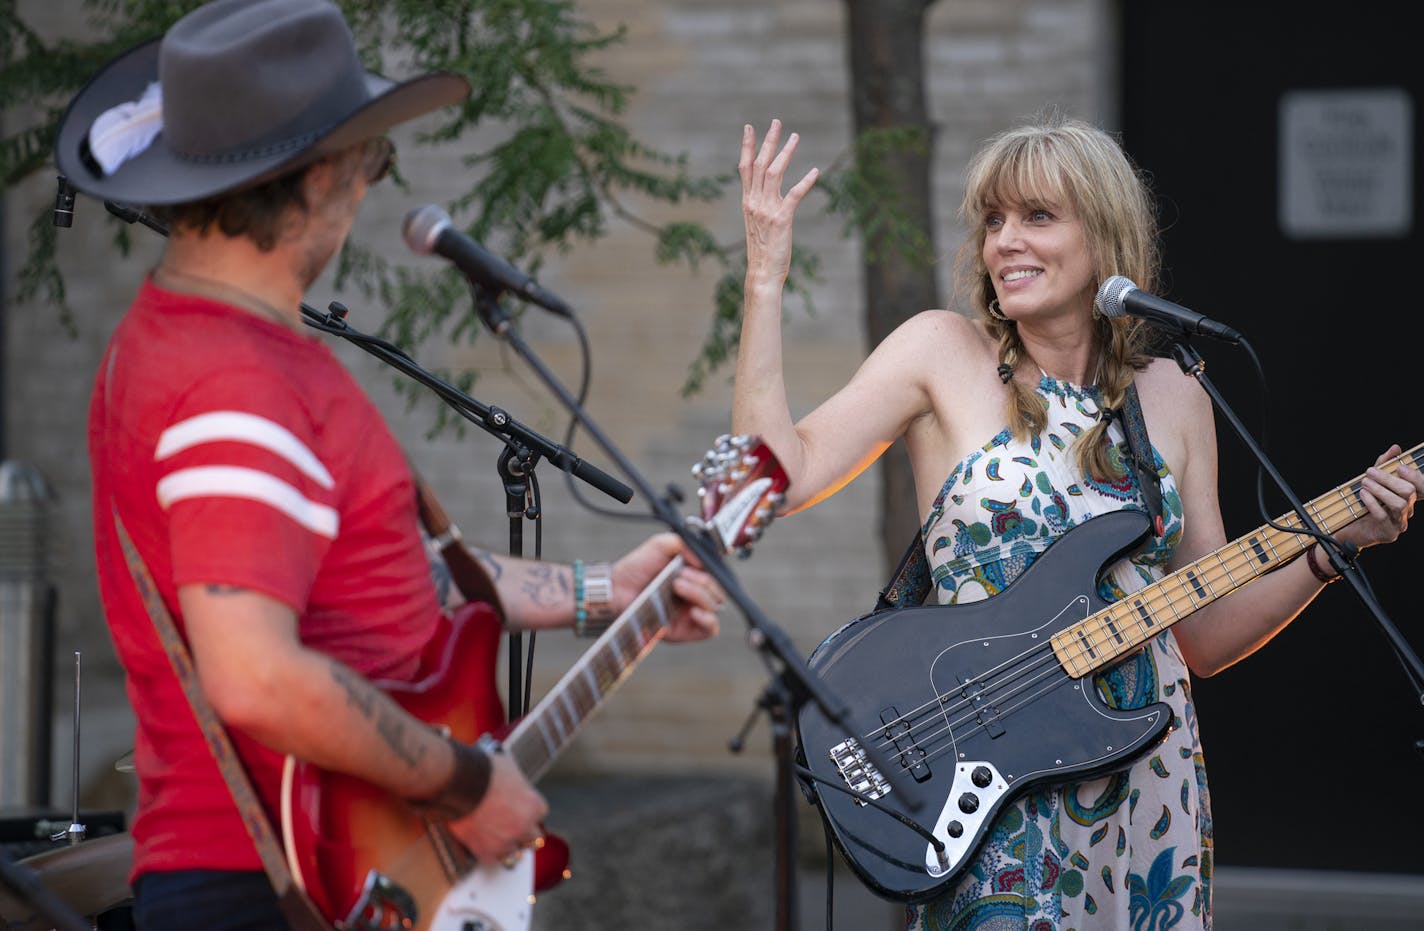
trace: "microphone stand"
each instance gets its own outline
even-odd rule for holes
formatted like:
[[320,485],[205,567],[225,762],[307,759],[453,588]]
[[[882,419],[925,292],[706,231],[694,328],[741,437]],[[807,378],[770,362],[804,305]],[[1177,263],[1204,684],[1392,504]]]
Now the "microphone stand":
[[[774,798],[776,830],[775,875],[777,890],[776,931],[798,931],[795,882],[796,820],[793,807],[794,765],[791,733],[796,711],[808,700],[814,701],[829,720],[845,727],[848,711],[803,661],[785,633],[762,612],[731,573],[706,529],[693,529],[680,517],[669,498],[658,494],[512,327],[510,316],[497,300],[502,292],[469,278],[477,311],[492,334],[506,342],[535,372],[649,502],[654,517],[682,539],[687,548],[741,611],[750,626],[748,641],[760,651],[769,669],[778,670],[758,701],[758,708],[765,708],[770,716],[777,769]],[[892,768],[880,762],[878,748],[867,747],[870,755],[892,786],[896,777]]]
[[[541,519],[525,502],[535,466],[541,456],[623,504],[632,499],[632,489],[547,438],[515,421],[507,412],[499,408],[485,406],[423,368],[391,342],[352,330],[346,323],[347,308],[334,300],[324,315],[302,303],[304,322],[315,329],[344,338],[429,388],[467,419],[503,441],[504,447],[496,465],[505,490],[506,512],[509,519],[509,553],[516,558],[523,556],[523,518]],[[523,634],[516,630],[507,631],[508,719],[513,720],[524,713]]]
[[[1370,590],[1352,556],[1347,554],[1331,535],[1323,533],[1260,447],[1251,434],[1204,372],[1205,364],[1201,357],[1187,342],[1185,333],[1180,332],[1173,335],[1173,355],[1183,373],[1196,379],[1287,500],[1305,527],[1321,535],[1318,539],[1335,569],[1348,582],[1359,600],[1378,625],[1404,667],[1414,689],[1424,689],[1424,665],[1386,614]],[[1415,749],[1424,752],[1424,739],[1415,741]],[[1420,702],[1424,705],[1424,691],[1419,691]]]
[[[505,410],[483,404],[419,366],[410,356],[392,342],[356,331],[345,322],[348,310],[342,303],[333,301],[324,315],[303,302],[300,308],[305,325],[347,340],[432,390],[459,414],[506,444],[497,466],[505,486],[506,509],[510,519],[510,554],[522,557],[522,526],[519,520],[527,513],[524,503],[529,477],[540,456],[623,504],[632,499],[632,489],[560,445],[513,419]],[[509,683],[508,716],[511,720],[524,712],[522,633],[509,631]],[[107,200],[103,203],[110,214],[130,224],[139,223],[167,238],[167,227],[138,208]]]

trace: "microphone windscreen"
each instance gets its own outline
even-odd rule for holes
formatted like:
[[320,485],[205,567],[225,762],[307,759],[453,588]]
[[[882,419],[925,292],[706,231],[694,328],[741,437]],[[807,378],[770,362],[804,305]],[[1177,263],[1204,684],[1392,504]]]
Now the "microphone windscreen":
[[1138,288],[1128,277],[1118,275],[1109,278],[1103,282],[1098,291],[1094,304],[1103,316],[1111,318],[1128,316],[1125,304],[1126,295]]
[[402,233],[408,248],[413,252],[419,254],[432,254],[442,232],[453,224],[445,211],[432,203],[411,210],[403,222]]

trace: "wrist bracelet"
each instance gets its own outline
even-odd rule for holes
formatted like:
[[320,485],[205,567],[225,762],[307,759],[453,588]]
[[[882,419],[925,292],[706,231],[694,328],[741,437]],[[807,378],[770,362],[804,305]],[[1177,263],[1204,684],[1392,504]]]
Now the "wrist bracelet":
[[498,749],[497,743],[486,734],[474,744],[467,744],[451,738],[449,742],[454,754],[454,765],[450,779],[436,795],[427,799],[409,800],[409,804],[426,820],[436,823],[448,822],[466,815],[478,806],[488,789],[492,768],[491,753]]
[[1321,582],[1327,584],[1338,580],[1341,576],[1328,574],[1318,565],[1316,558],[1316,554],[1319,549],[1319,542],[1312,542],[1305,552],[1306,562],[1313,575]]
[[575,609],[574,616],[574,631],[579,636],[596,636],[607,628],[616,615],[612,607],[613,595],[612,568],[608,563],[585,564],[580,560],[574,560]]

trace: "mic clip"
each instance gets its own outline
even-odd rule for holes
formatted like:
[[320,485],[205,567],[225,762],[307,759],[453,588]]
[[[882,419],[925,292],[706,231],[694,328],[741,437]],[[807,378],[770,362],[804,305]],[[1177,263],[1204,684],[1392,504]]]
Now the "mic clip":
[[53,223],[55,227],[68,228],[72,227],[77,190],[68,183],[67,177],[61,174],[57,176],[57,187],[53,211]]

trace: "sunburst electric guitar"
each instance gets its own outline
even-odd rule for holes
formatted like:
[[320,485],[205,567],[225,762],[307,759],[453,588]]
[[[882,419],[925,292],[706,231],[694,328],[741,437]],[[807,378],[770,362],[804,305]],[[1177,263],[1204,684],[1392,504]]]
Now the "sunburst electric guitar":
[[[820,645],[807,663],[852,710],[844,727],[832,723],[810,702],[798,714],[799,734],[820,812],[849,865],[871,890],[886,898],[916,902],[943,891],[961,875],[1006,804],[1033,788],[1117,770],[1166,736],[1174,715],[1163,702],[1134,710],[1112,710],[1099,696],[1091,677],[1139,648],[1176,622],[1299,555],[1310,539],[1266,525],[1111,605],[1099,599],[1097,581],[1105,567],[1137,547],[1150,529],[1141,511],[1117,511],[1086,520],[1052,543],[1015,581],[993,598],[965,605],[907,607],[854,620]],[[1314,522],[1332,533],[1366,512],[1359,498],[1361,476],[1305,505]],[[1424,446],[1418,446],[1382,466],[1392,472],[1403,462],[1424,468]],[[876,805],[908,818],[935,836],[935,844]],[[1300,527],[1293,512],[1274,524]]]
[[[529,927],[534,895],[567,877],[567,847],[558,839],[508,865],[476,862],[444,827],[426,822],[407,803],[365,782],[289,758],[284,771],[281,818],[284,844],[294,877],[333,926],[348,931],[518,931]],[[500,742],[531,783],[544,774],[586,721],[664,634],[672,609],[671,582],[683,563],[675,558]],[[466,605],[452,617],[432,674],[416,683],[378,683],[403,709],[465,742],[502,731],[505,715],[493,678],[501,628],[488,605]],[[744,554],[772,519],[788,480],[770,450],[754,437],[723,437],[692,471],[698,477],[702,523],[723,550]]]

